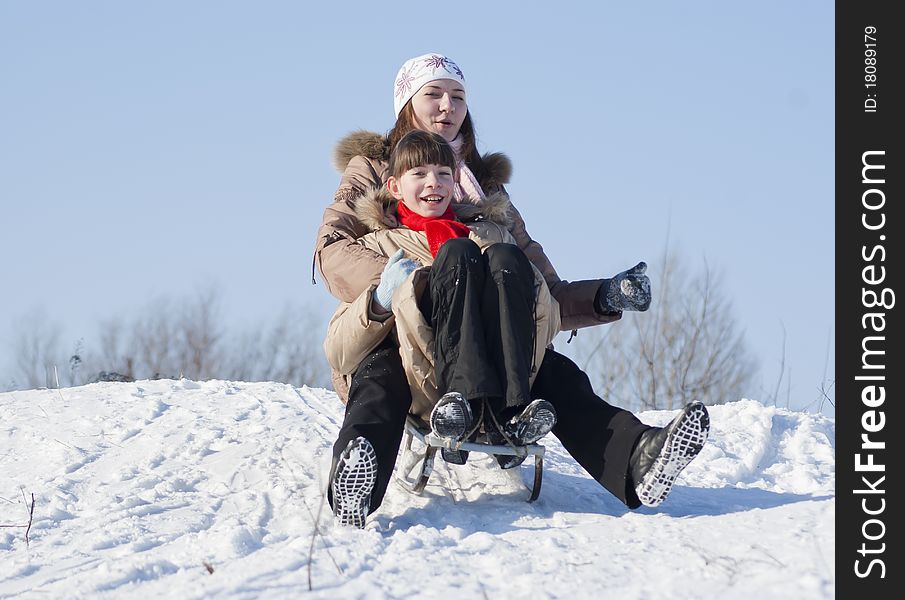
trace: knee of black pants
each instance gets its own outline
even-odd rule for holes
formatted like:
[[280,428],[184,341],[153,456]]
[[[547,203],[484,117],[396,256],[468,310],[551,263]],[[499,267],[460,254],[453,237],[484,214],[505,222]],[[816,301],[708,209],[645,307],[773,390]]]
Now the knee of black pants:
[[433,263],[432,270],[441,271],[448,267],[460,264],[464,262],[475,262],[481,259],[481,253],[480,249],[475,242],[467,238],[452,238],[443,243],[438,251]]
[[519,281],[525,293],[530,295],[533,291],[534,277],[530,262],[522,250],[513,244],[498,243],[490,246],[486,249],[484,255],[487,262],[489,274],[497,281]]
[[531,271],[530,263],[522,250],[513,244],[503,243],[498,243],[490,246],[486,249],[484,254],[492,274],[501,271],[519,272],[519,273]]

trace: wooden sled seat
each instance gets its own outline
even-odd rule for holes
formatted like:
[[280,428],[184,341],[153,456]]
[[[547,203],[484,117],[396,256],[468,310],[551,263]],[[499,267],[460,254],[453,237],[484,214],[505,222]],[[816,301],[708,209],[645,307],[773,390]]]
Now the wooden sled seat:
[[[436,436],[422,422],[409,415],[406,422],[403,443],[403,455],[401,463],[397,468],[397,476],[409,490],[417,494],[421,493],[427,484],[433,469],[433,463],[438,448],[445,448],[496,455],[534,456],[535,460],[534,477],[528,502],[533,502],[538,498],[541,490],[545,447],[537,443],[522,446],[494,445],[480,441],[470,442],[457,442]],[[423,452],[413,449],[412,444],[416,438],[424,447]]]

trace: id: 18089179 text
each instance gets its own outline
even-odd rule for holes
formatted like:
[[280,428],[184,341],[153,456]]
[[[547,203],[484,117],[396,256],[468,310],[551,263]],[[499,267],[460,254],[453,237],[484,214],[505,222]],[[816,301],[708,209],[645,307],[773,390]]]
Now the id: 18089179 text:
[[864,44],[865,48],[864,53],[864,83],[866,92],[866,96],[864,104],[864,111],[867,113],[873,113],[877,112],[878,101],[877,86],[877,59],[878,55],[877,50],[877,28],[874,26],[867,26],[864,30]]

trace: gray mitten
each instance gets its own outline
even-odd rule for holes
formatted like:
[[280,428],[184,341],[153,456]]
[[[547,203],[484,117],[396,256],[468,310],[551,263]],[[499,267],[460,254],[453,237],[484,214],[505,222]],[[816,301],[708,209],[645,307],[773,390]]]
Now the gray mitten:
[[392,311],[392,297],[395,290],[408,276],[412,272],[418,268],[419,264],[412,259],[404,258],[404,251],[400,248],[388,261],[382,273],[380,282],[374,293],[374,300],[383,308],[387,311]]
[[595,298],[595,308],[599,314],[609,314],[624,311],[646,311],[649,307],[651,302],[650,279],[644,274],[648,265],[644,262],[640,262],[635,267],[619,273],[611,279],[604,280]]

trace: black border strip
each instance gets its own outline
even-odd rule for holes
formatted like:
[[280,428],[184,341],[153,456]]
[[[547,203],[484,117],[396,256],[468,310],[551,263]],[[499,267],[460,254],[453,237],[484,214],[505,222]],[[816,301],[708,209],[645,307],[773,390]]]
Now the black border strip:
[[901,507],[901,479],[905,433],[901,412],[905,366],[899,347],[903,344],[899,302],[905,302],[902,280],[901,239],[905,234],[899,206],[905,199],[902,194],[903,156],[896,148],[903,133],[893,122],[905,119],[905,104],[899,89],[903,65],[901,40],[905,34],[905,22],[892,18],[892,2],[850,1],[836,3],[836,344],[836,444],[837,482],[836,551],[837,597],[883,598],[902,597],[904,572],[901,529],[895,529]]

